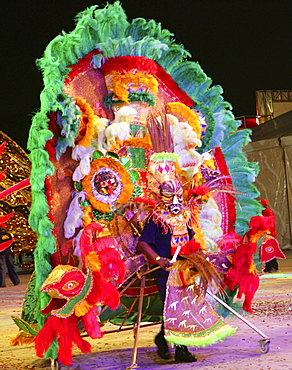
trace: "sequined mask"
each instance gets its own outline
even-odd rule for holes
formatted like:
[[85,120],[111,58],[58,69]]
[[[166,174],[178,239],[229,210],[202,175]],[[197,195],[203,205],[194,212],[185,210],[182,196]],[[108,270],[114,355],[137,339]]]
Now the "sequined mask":
[[170,213],[174,214],[172,215],[177,215],[181,213],[182,209],[183,197],[183,191],[181,181],[180,183],[177,179],[173,180],[167,181],[161,184],[160,189],[160,194],[162,203],[166,206]]

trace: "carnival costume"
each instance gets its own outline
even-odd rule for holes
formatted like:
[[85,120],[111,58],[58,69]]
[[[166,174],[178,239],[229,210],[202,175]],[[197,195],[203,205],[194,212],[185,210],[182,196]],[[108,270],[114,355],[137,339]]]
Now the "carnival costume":
[[[101,338],[100,321],[123,322],[128,306],[135,306],[126,298],[135,295],[135,288],[128,289],[120,298],[119,291],[128,278],[146,264],[144,257],[136,252],[136,246],[144,226],[150,218],[162,227],[164,233],[171,229],[172,254],[186,255],[185,266],[179,260],[171,270],[164,313],[168,340],[173,343],[203,346],[214,343],[233,332],[205,300],[206,289],[211,289],[213,278],[219,283],[232,266],[232,258],[248,228],[249,219],[261,212],[262,207],[255,199],[259,194],[253,183],[257,172],[257,165],[248,162],[241,149],[249,140],[249,130],[236,131],[241,122],[234,120],[230,104],[223,100],[221,86],[211,86],[211,79],[205,75],[198,63],[186,60],[190,55],[182,46],[175,43],[171,33],[153,20],[138,18],[129,23],[121,5],[117,2],[102,9],[93,6],[78,15],[75,30],[68,34],[64,32],[51,41],[38,63],[44,78],[40,110],[33,118],[28,144],[32,166],[30,180],[33,200],[28,221],[38,237],[35,253],[35,272],[29,285],[21,319],[13,317],[21,331],[11,342],[15,345],[35,341],[37,355],[59,360],[68,366],[72,361],[72,347],[75,343],[84,353],[91,350],[89,343],[79,335],[81,330],[93,338]],[[145,321],[160,321],[162,313],[156,307],[157,287],[148,285],[146,291],[147,306],[142,314]],[[255,250],[249,248],[248,255],[241,257],[245,260],[243,275],[249,271],[254,290],[243,290],[248,297],[248,309],[259,281],[256,269],[252,269]],[[166,203],[170,191],[182,200],[180,212],[174,215],[163,209],[158,194],[163,188]],[[176,300],[184,302],[176,309],[177,326],[171,311]],[[111,308],[99,315],[99,306]],[[230,273],[229,286],[236,290]],[[189,240],[188,229],[192,229],[193,240]],[[197,309],[193,318],[194,305]]]

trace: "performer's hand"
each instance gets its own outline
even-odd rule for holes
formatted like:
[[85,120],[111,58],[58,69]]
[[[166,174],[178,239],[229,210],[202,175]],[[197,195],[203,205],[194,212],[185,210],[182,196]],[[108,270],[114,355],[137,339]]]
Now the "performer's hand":
[[171,265],[172,267],[172,264],[170,260],[166,258],[162,257],[158,260],[157,261],[158,264],[162,269],[167,270]]

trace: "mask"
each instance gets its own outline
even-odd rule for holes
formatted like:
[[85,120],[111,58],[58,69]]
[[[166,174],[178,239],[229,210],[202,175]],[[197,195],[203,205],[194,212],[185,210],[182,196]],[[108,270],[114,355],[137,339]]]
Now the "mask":
[[182,184],[177,180],[171,180],[163,183],[160,187],[160,191],[161,199],[162,203],[166,206],[170,213],[177,215],[181,212],[182,208],[183,198],[183,193]]

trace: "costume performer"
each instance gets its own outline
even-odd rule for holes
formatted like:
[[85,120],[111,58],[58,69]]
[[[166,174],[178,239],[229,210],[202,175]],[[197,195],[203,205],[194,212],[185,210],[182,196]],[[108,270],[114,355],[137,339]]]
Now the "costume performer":
[[[264,199],[262,199],[258,202],[264,206],[264,208],[261,214],[265,217],[269,217],[271,220],[271,226],[269,230],[269,234],[275,239],[277,239],[276,226],[276,219],[275,215],[273,211],[269,206],[268,208],[268,200]],[[279,270],[277,259],[274,257],[266,261],[265,267],[263,271],[266,272],[275,272]],[[280,258],[285,258],[285,256],[280,252],[281,255]]]
[[[159,201],[154,211],[146,222],[137,247],[147,258],[153,264],[157,263],[160,268],[153,272],[158,288],[161,299],[164,304],[164,320],[159,333],[155,338],[155,342],[158,348],[158,355],[164,359],[169,359],[170,355],[165,336],[167,332],[167,340],[175,344],[175,361],[180,362],[195,362],[196,358],[188,350],[185,343],[195,346],[203,346],[215,343],[234,333],[234,329],[225,324],[213,310],[204,297],[199,286],[192,277],[190,267],[187,260],[175,262],[177,257],[182,260],[185,255],[196,259],[200,257],[200,266],[209,264],[206,260],[202,251],[200,255],[196,255],[201,248],[200,244],[193,239],[194,233],[192,227],[192,213],[194,209],[186,202],[182,184],[171,171],[172,165],[171,160],[165,161],[168,154],[164,152],[162,158],[165,160],[159,161],[159,155],[151,157],[148,170],[153,181],[149,180],[150,188],[154,195],[159,191]],[[213,272],[210,264],[210,270],[207,269],[204,273],[209,274],[209,281],[218,278]],[[207,319],[212,325],[206,325]],[[157,183],[160,179],[160,183],[157,190]],[[191,264],[194,271],[196,265]],[[204,270],[200,268],[201,275]],[[162,166],[165,171],[160,171]],[[210,190],[206,185],[206,191]]]
[[[163,233],[162,225],[156,224],[151,218],[146,224],[140,237],[139,242],[137,247],[142,253],[146,255],[149,260],[155,261],[161,268],[153,272],[158,288],[161,299],[164,304],[166,295],[166,286],[169,273],[167,269],[172,265],[171,260],[171,233],[169,229],[166,233]],[[181,186],[174,181],[173,183],[169,182],[161,185],[160,193],[162,198],[166,195],[167,199],[169,212],[174,215],[180,214],[182,209],[182,192]],[[170,355],[164,333],[164,324],[162,323],[161,331],[155,338],[155,342],[158,348],[158,355],[164,359],[169,359]],[[177,346],[175,353],[175,360],[179,362],[195,362],[196,358],[188,351],[186,346]],[[188,228],[188,236],[185,236],[187,240],[192,238],[192,230]],[[181,190],[181,194],[176,193]],[[178,189],[174,189],[175,185]]]
[[[84,353],[91,350],[89,343],[80,336],[79,327],[93,338],[101,337],[100,320],[121,320],[122,313],[129,320],[127,308],[119,294],[119,288],[146,263],[143,255],[137,252],[137,243],[144,241],[140,249],[162,267],[157,274],[164,274],[161,292],[164,305],[165,339],[176,345],[206,346],[231,334],[233,329],[228,327],[207,303],[205,298],[206,290],[232,267],[231,257],[238,245],[237,241],[248,231],[249,218],[261,212],[261,207],[255,199],[260,194],[252,183],[257,173],[257,166],[247,161],[242,149],[249,139],[249,131],[236,129],[241,123],[235,120],[229,103],[223,100],[221,86],[211,86],[211,81],[196,62],[186,61],[190,54],[180,45],[175,43],[171,33],[153,20],[138,18],[129,23],[119,1],[102,9],[93,6],[78,15],[75,30],[68,34],[64,32],[51,41],[38,64],[44,75],[44,89],[41,95],[41,107],[33,119],[28,142],[32,166],[30,180],[33,201],[28,222],[39,237],[34,255],[35,272],[29,286],[22,317],[13,319],[21,330],[13,341],[13,345],[35,342],[37,356],[56,359],[67,365],[72,364],[72,347],[75,343]],[[165,253],[155,246],[157,240],[149,238],[147,230],[154,225],[158,239],[165,239]],[[171,265],[165,291],[166,268],[170,257],[177,253],[185,257]],[[109,305],[111,316],[99,318],[97,306]],[[158,321],[161,315],[146,308],[145,321]],[[146,297],[151,308],[158,292],[156,287]],[[184,349],[184,356],[192,362],[195,358]],[[236,207],[234,192],[241,206]],[[186,358],[177,354],[179,361]],[[179,298],[183,304],[174,304]],[[188,306],[193,302],[193,310]]]
[[[162,235],[161,227],[155,225],[151,219],[146,225],[143,231],[137,248],[150,259],[155,260],[161,268],[158,270],[153,272],[158,288],[161,299],[164,304],[166,295],[166,286],[169,273],[166,269],[171,266],[170,245],[170,240],[171,236],[169,231],[166,235]],[[170,359],[170,355],[167,343],[165,339],[164,323],[162,323],[161,329],[155,338],[155,343],[158,348],[157,354],[163,359]],[[188,351],[187,347],[182,345],[183,346],[176,346],[175,355],[175,360],[179,362],[195,362],[196,358]]]

